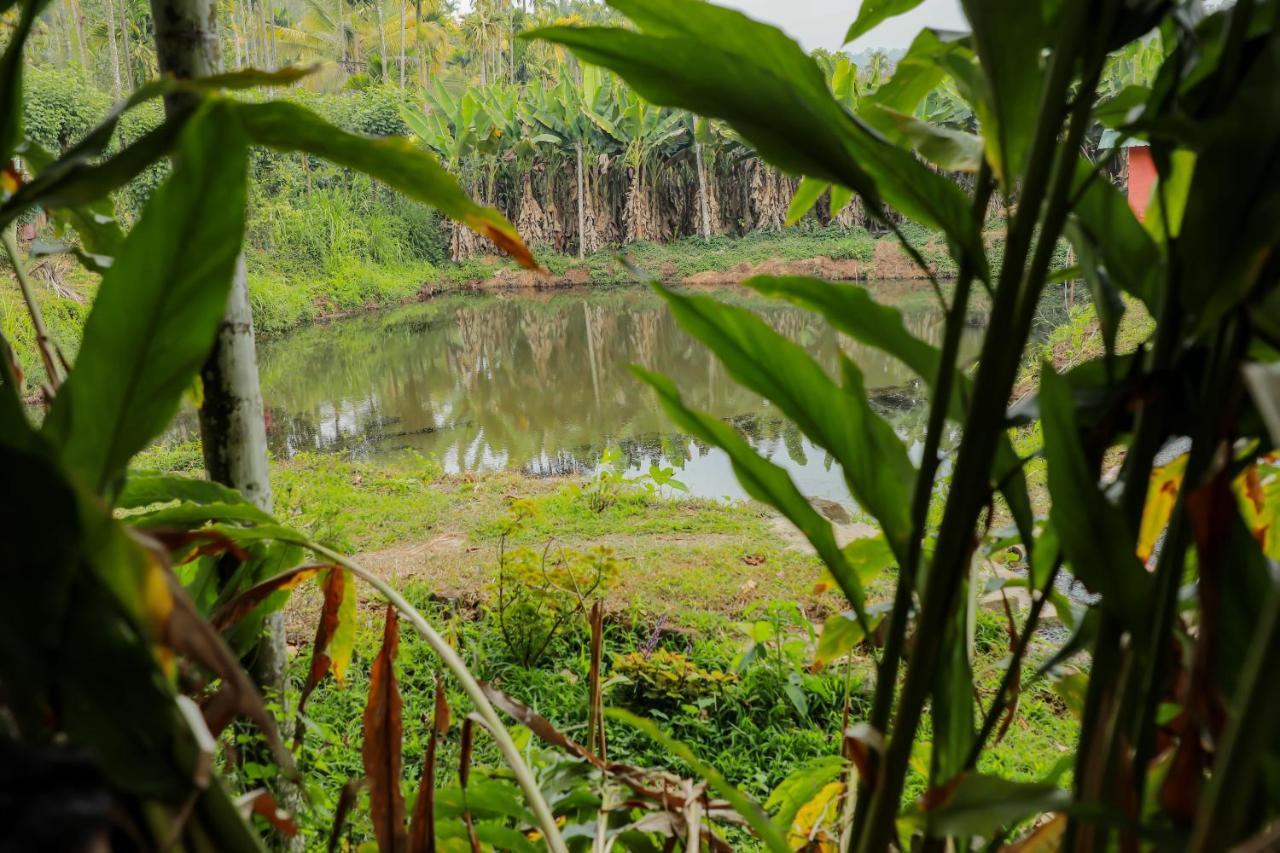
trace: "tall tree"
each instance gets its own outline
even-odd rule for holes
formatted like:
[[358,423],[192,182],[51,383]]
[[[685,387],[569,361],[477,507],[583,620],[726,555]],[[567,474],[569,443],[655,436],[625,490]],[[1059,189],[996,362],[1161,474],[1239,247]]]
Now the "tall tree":
[[117,99],[121,97],[123,90],[120,53],[117,38],[115,6],[115,0],[105,0],[107,17],[107,31],[113,83],[112,93]]
[[[206,469],[210,478],[238,490],[259,507],[270,511],[272,501],[267,462],[267,446],[257,365],[252,312],[249,301],[244,256],[239,257],[228,303],[214,348],[201,371],[203,402],[198,415]],[[216,34],[208,29],[214,18],[213,0],[152,0],[157,54],[160,70],[182,79],[216,74],[220,66]],[[283,614],[273,614],[267,621],[255,666],[260,683],[282,691],[286,656]],[[176,93],[166,98],[166,111],[172,114],[187,108],[189,95]]]

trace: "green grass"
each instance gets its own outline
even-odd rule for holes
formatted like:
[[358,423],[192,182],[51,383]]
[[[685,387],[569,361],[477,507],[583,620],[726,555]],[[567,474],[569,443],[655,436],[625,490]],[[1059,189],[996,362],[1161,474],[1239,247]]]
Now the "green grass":
[[[569,548],[610,547],[627,563],[606,597],[605,677],[612,678],[617,658],[650,645],[681,654],[706,673],[731,672],[749,640],[744,622],[764,618],[751,608],[773,600],[800,603],[811,619],[842,606],[837,594],[811,592],[820,567],[815,557],[783,542],[770,514],[755,504],[672,500],[640,487],[623,488],[598,512],[589,484],[509,475],[448,476],[429,460],[409,454],[378,463],[304,454],[271,466],[278,516],[378,568],[381,555],[412,553],[442,538],[456,543],[445,549],[426,548],[423,570],[398,573],[394,582],[452,641],[474,673],[530,705],[573,738],[584,739],[589,653],[584,619],[576,616],[535,667],[518,665],[497,624],[492,584],[498,570],[498,541],[516,504],[529,517],[508,545],[553,543]],[[757,658],[726,685],[674,700],[647,695],[615,680],[605,702],[650,718],[759,801],[794,770],[817,758],[837,753],[846,694],[855,720],[865,716],[872,682],[873,660],[862,652],[815,673],[808,670],[813,647],[806,639],[794,658]],[[326,839],[341,786],[361,775],[362,715],[368,690],[368,668],[380,644],[383,607],[363,590],[355,655],[345,686],[326,681],[310,699],[299,763],[312,798],[299,819],[311,845]],[[1021,698],[1018,714],[1003,742],[983,756],[981,769],[1024,780],[1045,778],[1073,746],[1076,722],[1045,684],[1030,684]],[[421,769],[435,681],[442,665],[426,644],[404,624],[397,673],[405,706],[404,793],[411,804]],[[1009,651],[1002,614],[978,612],[974,669],[982,705],[989,704]],[[642,734],[612,720],[608,726],[611,759],[690,775],[692,770]],[[294,648],[289,677],[296,692],[305,676],[319,596],[306,587],[296,594],[287,619]],[[136,464],[189,471],[198,465],[198,447],[181,444],[149,449]],[[477,734],[476,779],[507,786],[498,753],[487,737]],[[455,723],[439,756],[439,785],[455,784],[460,734]],[[271,782],[274,768],[249,761],[236,771],[247,786]],[[922,794],[928,753],[915,756],[907,796]],[[367,803],[360,804],[349,830],[354,841],[370,839]],[[470,706],[456,684],[445,678],[456,721]],[[564,756],[531,747],[525,753],[544,770]],[[799,684],[809,707],[802,715],[784,691],[791,680]],[[748,837],[734,836],[735,849],[757,849]],[[791,622],[787,635],[802,640],[806,633]],[[241,731],[243,745],[253,747],[257,735]]]

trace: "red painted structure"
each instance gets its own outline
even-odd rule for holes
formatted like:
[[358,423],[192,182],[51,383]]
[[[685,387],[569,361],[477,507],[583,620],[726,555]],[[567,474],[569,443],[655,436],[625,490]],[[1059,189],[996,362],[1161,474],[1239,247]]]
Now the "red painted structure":
[[1149,147],[1142,145],[1133,145],[1126,148],[1128,165],[1128,198],[1131,208],[1140,220],[1144,219],[1146,211],[1157,175]]

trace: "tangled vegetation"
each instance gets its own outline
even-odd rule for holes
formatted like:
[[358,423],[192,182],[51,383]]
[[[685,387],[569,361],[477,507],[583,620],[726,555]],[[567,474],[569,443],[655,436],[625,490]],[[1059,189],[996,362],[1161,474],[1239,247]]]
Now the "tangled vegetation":
[[[4,9],[11,26],[0,62],[0,225],[41,386],[28,403],[17,349],[0,339],[0,533],[10,549],[0,613],[0,742],[19,847],[256,850],[275,842],[401,850],[914,849],[1265,849],[1276,841],[1280,635],[1278,286],[1280,282],[1280,1],[1248,0],[1207,12],[1191,0],[1089,0],[1079,3],[964,1],[973,32],[955,39],[924,30],[889,77],[868,91],[847,58],[809,55],[779,30],[701,0],[612,0],[617,11],[517,32],[517,18],[478,4],[465,62],[483,86],[476,94],[428,84],[427,20],[414,8],[415,95],[409,97],[408,4],[399,4],[399,57],[392,56],[383,4],[316,6],[306,27],[262,3],[155,0],[151,17],[104,0],[109,61],[90,67],[80,1],[22,0]],[[871,399],[863,371],[841,350],[834,370],[742,302],[654,284],[671,315],[741,388],[763,399],[836,466],[866,528],[835,519],[736,429],[660,372],[634,369],[684,435],[723,454],[755,504],[670,500],[679,475],[658,465],[640,482],[604,463],[586,483],[531,485],[444,474],[416,457],[389,468],[300,455],[277,466],[273,506],[243,251],[247,237],[296,248],[341,279],[350,260],[439,263],[425,215],[390,190],[448,217],[448,256],[466,259],[483,238],[530,271],[539,263],[511,220],[562,253],[625,239],[709,236],[731,210],[739,228],[854,212],[915,264],[946,320],[937,347],[859,284],[791,274],[750,276],[745,286],[803,309],[843,338],[905,365],[930,395],[923,440],[910,446]],[[28,54],[73,58],[121,95],[150,70],[137,23],[155,39],[158,76],[89,129],[62,129],[42,106],[24,130]],[[317,96],[275,97],[305,69],[216,71],[218,42],[242,64],[275,66],[294,55],[334,57],[341,83],[385,88],[370,135],[345,131]],[[457,587],[488,592],[470,603],[346,555],[452,519]],[[1067,277],[1086,288],[1102,345],[1086,360],[1027,365],[1047,350],[1030,336],[1047,287]],[[33,288],[34,262],[71,257],[101,284],[65,352]],[[1143,222],[1110,179],[1120,147],[1096,149],[1102,128],[1148,146],[1159,177]],[[189,448],[149,449],[187,398],[197,407],[206,479],[173,472],[198,467]],[[315,197],[323,216],[276,209],[281,224],[249,221],[250,184]],[[736,600],[695,633],[665,629],[664,619],[689,619],[677,596]],[[287,606],[312,642],[272,670]],[[848,41],[916,2],[864,2]],[[991,308],[975,360],[961,351],[979,300]],[[697,549],[671,535],[710,530],[731,536]],[[18,241],[18,224],[47,228],[57,242]],[[388,209],[384,236],[348,227]],[[382,135],[399,116],[417,141]]]

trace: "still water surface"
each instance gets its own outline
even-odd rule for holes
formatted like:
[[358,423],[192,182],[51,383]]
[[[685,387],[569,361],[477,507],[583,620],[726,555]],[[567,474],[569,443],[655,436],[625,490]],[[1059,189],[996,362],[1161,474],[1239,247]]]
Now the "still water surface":
[[[766,401],[736,384],[702,346],[681,331],[656,295],[642,288],[584,289],[457,296],[315,326],[261,344],[259,354],[270,441],[276,455],[287,457],[303,451],[376,456],[413,451],[438,459],[448,472],[517,469],[537,476],[590,472],[607,446],[619,448],[632,472],[646,471],[652,462],[675,467],[693,494],[710,497],[746,497],[723,454],[680,435],[660,410],[653,394],[626,369],[636,363],[671,376],[689,404],[734,423],[760,452],[789,471],[805,495],[849,502],[838,467],[774,412]],[[917,455],[925,426],[922,385],[896,361],[834,332],[812,314],[732,288],[701,291],[754,309],[775,329],[805,347],[833,376],[838,376],[838,354],[844,352],[861,367],[874,403]],[[942,336],[942,318],[928,285],[896,282],[870,285],[880,302],[900,306],[910,332],[937,346]],[[976,352],[985,318],[975,315],[962,347],[962,359]]]

